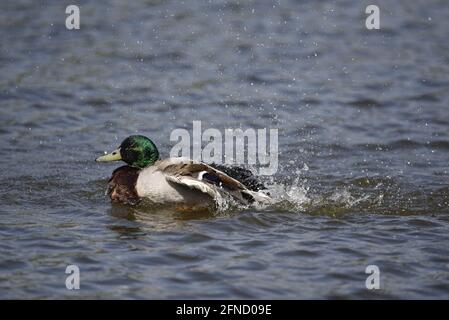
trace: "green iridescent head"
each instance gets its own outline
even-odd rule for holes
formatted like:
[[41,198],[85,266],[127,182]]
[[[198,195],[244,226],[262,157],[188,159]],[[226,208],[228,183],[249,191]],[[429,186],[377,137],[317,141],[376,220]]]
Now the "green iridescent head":
[[127,138],[123,141],[118,149],[110,153],[103,156],[97,158],[96,161],[99,162],[118,161],[121,160],[133,167],[140,168],[144,168],[155,163],[159,158],[159,153],[154,143],[148,138],[144,136],[138,135],[132,135]]

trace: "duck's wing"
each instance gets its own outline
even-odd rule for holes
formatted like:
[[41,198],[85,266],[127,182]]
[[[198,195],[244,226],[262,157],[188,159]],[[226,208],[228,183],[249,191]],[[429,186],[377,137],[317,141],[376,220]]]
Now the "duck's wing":
[[160,170],[165,174],[166,180],[172,183],[183,185],[207,194],[214,198],[218,197],[224,193],[228,194],[241,201],[250,202],[254,201],[251,191],[246,188],[241,182],[214,168],[204,163],[184,158],[182,159],[177,159],[174,161],[161,163]]
[[244,184],[247,189],[257,192],[263,190],[267,190],[267,188],[259,177],[256,176],[249,170],[241,167],[235,166],[219,165],[221,164],[212,163],[210,166],[222,172]]

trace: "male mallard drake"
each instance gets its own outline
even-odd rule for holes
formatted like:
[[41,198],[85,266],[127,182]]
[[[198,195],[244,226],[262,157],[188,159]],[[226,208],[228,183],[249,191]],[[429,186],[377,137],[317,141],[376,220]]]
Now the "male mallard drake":
[[[109,180],[107,192],[113,202],[117,202],[134,204],[145,198],[157,204],[173,204],[185,208],[204,207],[216,204],[224,198],[230,198],[242,204],[248,204],[256,201],[266,203],[271,200],[267,195],[256,191],[254,187],[260,187],[260,184],[255,184],[248,179],[248,172],[243,169],[232,169],[227,171],[237,177],[239,172],[245,173],[242,178],[252,184],[249,189],[242,182],[211,166],[201,162],[182,157],[176,157],[160,160],[157,148],[149,138],[139,135],[134,135],[125,139],[117,150],[96,159],[97,162],[116,161],[121,160],[128,164],[116,169]],[[220,169],[225,169],[222,165]]]

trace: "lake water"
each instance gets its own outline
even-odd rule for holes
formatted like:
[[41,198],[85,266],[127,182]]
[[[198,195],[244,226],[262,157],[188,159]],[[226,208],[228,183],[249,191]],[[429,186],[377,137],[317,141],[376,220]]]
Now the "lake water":
[[[320,299],[449,298],[449,4],[445,1],[375,1],[381,11],[380,31],[365,29],[365,9],[372,1],[102,1],[80,1],[81,30],[65,29],[65,4],[55,1],[19,1],[3,2],[0,6],[0,298],[52,299],[57,298],[190,298],[316,298]],[[94,158],[115,148],[127,135],[139,133],[152,138],[165,158],[174,144],[169,135],[176,127],[192,131],[192,120],[201,121],[203,129],[250,128],[279,128],[279,167],[276,175],[264,177],[277,203],[270,208],[184,214],[142,206],[112,205],[104,193],[108,177],[119,164],[96,164]],[[66,265],[77,264],[81,273],[81,290],[70,291],[65,288]],[[378,265],[381,281],[379,290],[365,289],[367,265]]]

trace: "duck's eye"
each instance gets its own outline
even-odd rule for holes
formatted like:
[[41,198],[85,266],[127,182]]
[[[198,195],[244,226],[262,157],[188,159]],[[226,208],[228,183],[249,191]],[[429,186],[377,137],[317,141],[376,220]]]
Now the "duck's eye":
[[114,152],[113,151],[112,155],[116,155],[118,153]]

